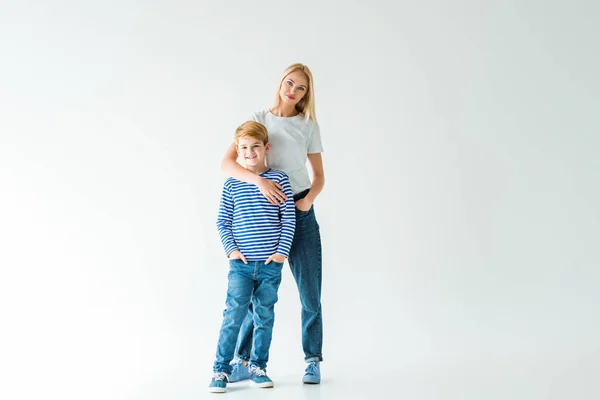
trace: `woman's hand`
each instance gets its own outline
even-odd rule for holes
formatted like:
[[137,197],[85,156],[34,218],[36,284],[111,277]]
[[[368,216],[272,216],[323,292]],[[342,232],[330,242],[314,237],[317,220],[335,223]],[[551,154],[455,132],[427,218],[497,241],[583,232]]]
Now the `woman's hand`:
[[287,196],[283,193],[281,185],[269,179],[261,178],[260,182],[257,185],[258,188],[263,195],[271,204],[276,205],[283,204],[287,200]]
[[304,212],[309,211],[313,203],[306,197],[303,198],[295,202],[295,204],[296,208]]

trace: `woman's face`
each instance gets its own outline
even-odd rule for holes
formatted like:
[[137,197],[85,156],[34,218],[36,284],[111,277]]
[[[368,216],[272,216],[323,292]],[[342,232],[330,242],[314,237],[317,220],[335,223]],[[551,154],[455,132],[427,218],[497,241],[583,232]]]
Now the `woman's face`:
[[308,79],[304,73],[300,71],[294,71],[286,76],[283,80],[281,85],[279,94],[282,101],[285,103],[295,106],[306,94],[308,90]]

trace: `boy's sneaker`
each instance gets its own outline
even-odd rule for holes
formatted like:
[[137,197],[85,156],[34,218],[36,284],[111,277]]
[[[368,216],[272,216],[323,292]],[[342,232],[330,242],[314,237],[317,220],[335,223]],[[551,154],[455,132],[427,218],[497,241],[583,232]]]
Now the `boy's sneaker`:
[[249,365],[244,365],[244,360],[239,359],[231,364],[233,368],[232,372],[229,377],[229,382],[233,383],[238,382],[244,380],[250,379]]
[[250,374],[250,378],[254,383],[257,386],[261,388],[270,388],[274,386],[273,382],[266,374],[266,370],[259,367],[255,365],[251,365],[249,369]]
[[226,388],[228,380],[228,375],[223,372],[215,372],[211,381],[209,385],[208,391],[212,393],[222,393],[226,392]]
[[303,376],[302,382],[306,384],[319,384],[321,379],[320,372],[320,367],[318,361],[311,361],[306,368],[304,378]]

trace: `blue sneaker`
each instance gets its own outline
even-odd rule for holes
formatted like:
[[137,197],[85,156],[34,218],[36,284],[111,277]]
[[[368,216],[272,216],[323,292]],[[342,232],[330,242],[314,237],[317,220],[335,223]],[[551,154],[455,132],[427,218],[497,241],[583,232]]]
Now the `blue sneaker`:
[[316,361],[311,361],[306,368],[304,378],[303,376],[302,382],[306,384],[319,384],[321,379],[320,372],[320,364]]
[[223,372],[215,372],[207,390],[212,393],[222,393],[226,392],[226,388],[228,380],[228,375]]
[[266,369],[262,369],[255,365],[251,365],[249,369],[250,375],[251,375],[250,379],[254,382],[255,385],[261,388],[272,388],[274,385],[273,381],[266,375]]
[[232,372],[229,377],[229,382],[233,383],[238,382],[244,380],[250,379],[250,374],[248,365],[244,365],[244,360],[239,359],[231,364],[233,368]]

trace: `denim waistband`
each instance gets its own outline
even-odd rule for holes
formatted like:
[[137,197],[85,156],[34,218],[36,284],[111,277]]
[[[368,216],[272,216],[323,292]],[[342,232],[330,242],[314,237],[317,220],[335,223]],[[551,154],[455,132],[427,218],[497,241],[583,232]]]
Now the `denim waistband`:
[[293,195],[293,198],[294,202],[295,202],[305,197],[309,193],[310,189],[307,189],[305,190]]

